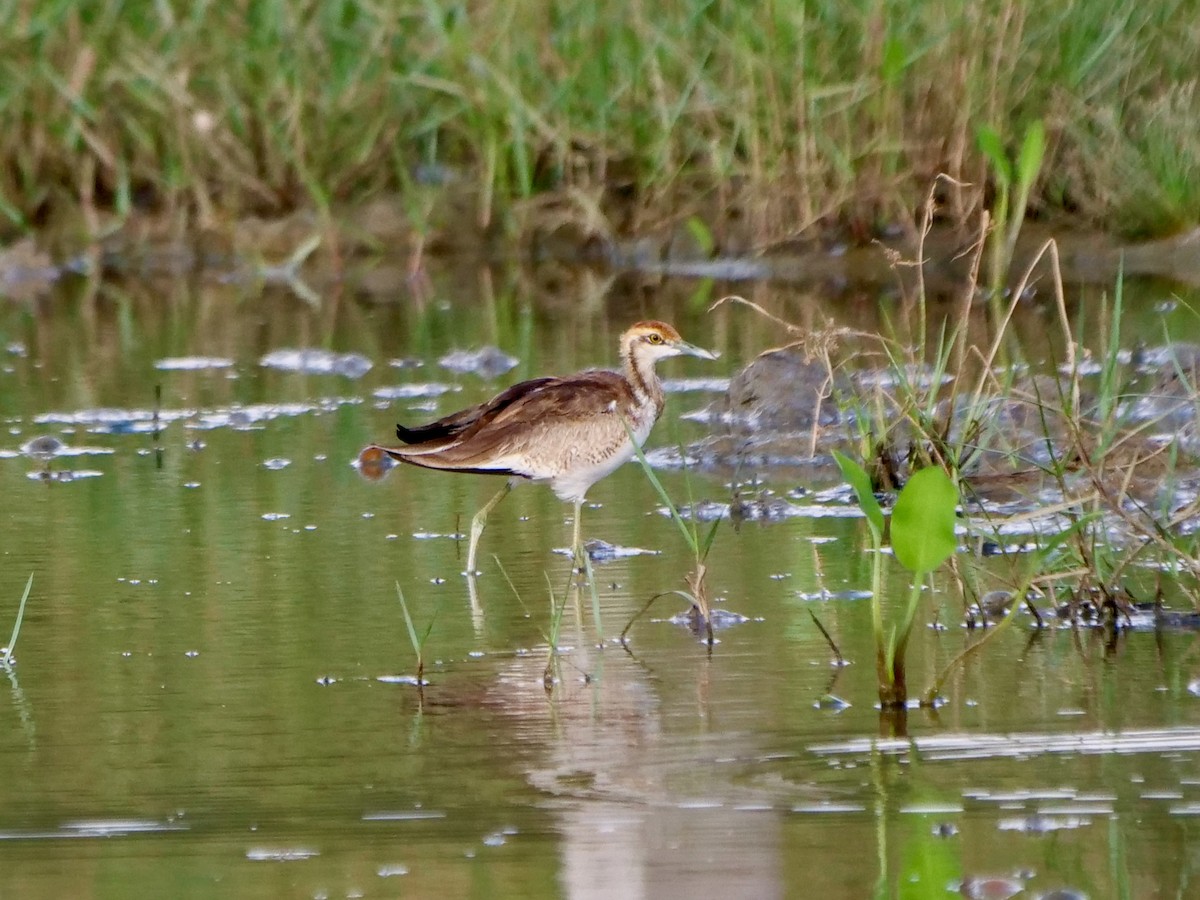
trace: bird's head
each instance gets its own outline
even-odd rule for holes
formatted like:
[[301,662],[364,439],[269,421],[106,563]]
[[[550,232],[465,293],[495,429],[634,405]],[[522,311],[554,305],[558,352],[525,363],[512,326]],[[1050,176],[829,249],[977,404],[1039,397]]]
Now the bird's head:
[[713,361],[717,358],[716,354],[684,341],[676,329],[669,324],[659,321],[645,321],[634,324],[622,336],[622,355],[629,358],[654,362],[660,359],[682,355],[689,355]]

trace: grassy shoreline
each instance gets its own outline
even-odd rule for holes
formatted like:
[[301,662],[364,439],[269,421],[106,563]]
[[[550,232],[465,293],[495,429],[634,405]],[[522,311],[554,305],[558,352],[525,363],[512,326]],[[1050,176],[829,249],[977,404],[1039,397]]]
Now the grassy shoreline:
[[507,226],[511,210],[534,198],[553,216],[620,233],[717,209],[748,222],[762,244],[833,224],[864,237],[912,221],[938,172],[958,180],[940,198],[945,219],[966,224],[990,201],[988,164],[976,141],[979,128],[995,129],[1012,154],[1030,122],[1045,123],[1048,154],[1026,212],[1138,236],[1171,233],[1200,221],[1199,49],[1196,0],[1070,2],[1039,9],[1014,0],[985,4],[891,2],[723,4],[701,0],[487,4],[280,1],[192,6],[137,0],[118,5],[60,1],[0,8],[4,76],[0,80],[0,235],[9,237],[78,213],[92,235],[138,211],[170,212],[204,228],[248,214],[275,215],[305,207],[331,218],[336,208],[387,193],[400,195],[415,230],[425,229],[448,189],[470,197],[465,208],[481,231]]

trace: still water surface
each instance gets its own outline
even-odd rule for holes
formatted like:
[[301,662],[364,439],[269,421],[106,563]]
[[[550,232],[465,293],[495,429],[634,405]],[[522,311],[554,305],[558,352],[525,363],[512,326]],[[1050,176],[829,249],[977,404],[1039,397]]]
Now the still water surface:
[[[12,674],[0,678],[0,897],[782,897],[949,896],[966,879],[990,879],[1032,898],[1065,887],[1089,897],[1200,897],[1200,647],[1195,634],[1004,633],[957,674],[937,714],[913,710],[902,738],[876,712],[868,601],[854,598],[871,583],[860,521],[840,516],[804,516],[719,530],[708,570],[720,606],[749,620],[721,631],[711,652],[670,618],[684,606],[667,597],[634,625],[628,653],[611,640],[652,595],[682,587],[691,559],[639,468],[630,464],[592,489],[584,535],[655,553],[596,563],[599,621],[588,595],[569,591],[569,509],[542,486],[520,487],[495,512],[483,539],[477,597],[468,594],[461,533],[498,481],[402,468],[375,485],[350,466],[362,445],[389,438],[395,421],[416,422],[478,401],[519,378],[613,363],[618,333],[636,318],[668,318],[690,340],[723,353],[719,364],[674,359],[661,367],[668,378],[726,377],[781,335],[741,309],[705,315],[689,284],[603,293],[590,305],[528,303],[519,275],[435,274],[433,299],[376,306],[346,292],[315,311],[287,295],[243,295],[226,284],[67,285],[37,307],[0,305],[0,623],[6,638],[27,575],[36,576]],[[764,290],[757,299],[794,321],[831,319],[866,328],[878,322],[876,301],[787,296]],[[280,371],[259,364],[270,351],[303,347],[361,354],[374,365],[360,377]],[[915,638],[909,680],[920,690],[972,638],[957,626]],[[705,426],[681,417],[717,395],[690,389],[674,392],[650,444],[666,446],[702,436]],[[491,381],[438,366],[444,354],[489,344],[517,357],[517,367]],[[1153,308],[1170,293],[1149,285],[1130,319],[1145,334],[1198,331],[1192,313]],[[728,501],[733,473],[661,473],[673,496]],[[797,470],[735,473],[792,498],[835,485]],[[561,679],[549,696],[543,686],[553,597],[567,600],[560,633]],[[419,692],[397,584],[420,631],[429,623],[425,691]],[[46,465],[17,451],[29,438],[59,436],[70,451]],[[837,668],[809,610],[832,632],[851,666]],[[908,582],[894,572],[888,594],[903,603]],[[1035,310],[1018,328],[1035,335],[1045,322]],[[203,369],[168,361],[209,357]]]

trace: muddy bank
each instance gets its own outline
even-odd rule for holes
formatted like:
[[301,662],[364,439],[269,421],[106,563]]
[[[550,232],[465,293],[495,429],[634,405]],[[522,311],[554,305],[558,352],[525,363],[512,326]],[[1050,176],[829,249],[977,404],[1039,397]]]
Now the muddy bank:
[[[916,269],[896,263],[919,255],[915,232],[899,227],[880,235],[852,234],[839,227],[815,228],[787,241],[761,242],[736,205],[646,222],[619,208],[589,211],[566,199],[530,201],[506,225],[480,220],[470,194],[447,192],[421,228],[414,228],[401,196],[385,197],[323,217],[309,210],[277,218],[244,217],[195,229],[184,216],[142,215],[102,224],[103,237],[93,241],[73,228],[59,228],[0,248],[0,295],[19,300],[39,296],[61,277],[77,274],[129,277],[197,275],[235,282],[283,284],[315,304],[326,291],[348,284],[370,296],[407,295],[426,286],[425,267],[429,259],[450,259],[474,265],[522,260],[550,284],[571,285],[582,270],[613,273],[630,272],[648,278],[684,277],[732,283],[754,281],[818,288],[829,294],[866,289],[914,289]],[[1022,274],[1048,239],[1056,240],[1064,279],[1070,283],[1112,285],[1120,273],[1200,286],[1200,231],[1129,246],[1110,236],[1030,225],[1023,232],[1014,254],[1013,279]],[[935,295],[951,295],[971,284],[971,247],[977,236],[938,227],[924,239],[924,287]]]

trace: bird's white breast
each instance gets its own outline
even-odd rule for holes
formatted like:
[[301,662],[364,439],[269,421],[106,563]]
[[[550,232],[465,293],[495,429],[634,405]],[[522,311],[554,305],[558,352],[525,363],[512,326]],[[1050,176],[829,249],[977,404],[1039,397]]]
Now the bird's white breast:
[[652,406],[635,409],[627,431],[619,418],[614,415],[613,420],[622,433],[617,435],[620,440],[612,441],[598,440],[591,444],[582,441],[577,456],[572,465],[565,466],[561,472],[551,477],[550,484],[556,495],[564,501],[581,500],[592,486],[635,456],[634,444],[628,439],[631,430],[639,448],[645,443],[657,419],[657,410]]

